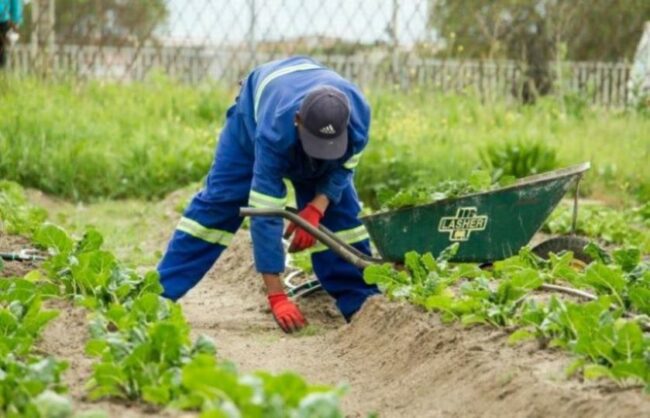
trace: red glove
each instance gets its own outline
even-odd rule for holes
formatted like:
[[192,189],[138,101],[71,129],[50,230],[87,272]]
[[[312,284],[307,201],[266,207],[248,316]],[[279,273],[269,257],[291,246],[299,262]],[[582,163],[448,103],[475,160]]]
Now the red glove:
[[268,295],[268,300],[273,314],[276,321],[285,332],[290,333],[301,329],[306,325],[306,321],[297,306],[283,293],[274,293]]
[[[287,229],[284,236],[287,238],[295,231],[294,237],[289,248],[289,253],[301,251],[310,247],[316,243],[316,239],[306,231],[292,222]],[[324,215],[316,206],[310,203],[299,213],[299,216],[304,219],[317,229],[320,224],[320,222]]]

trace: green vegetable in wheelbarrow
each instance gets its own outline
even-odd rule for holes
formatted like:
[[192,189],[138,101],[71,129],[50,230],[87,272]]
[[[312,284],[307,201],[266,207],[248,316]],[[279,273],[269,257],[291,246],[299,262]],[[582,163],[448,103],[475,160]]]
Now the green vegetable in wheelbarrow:
[[513,182],[515,178],[507,177],[503,177],[495,182],[488,171],[480,170],[475,170],[467,179],[457,180],[446,180],[433,185],[428,185],[418,184],[400,191],[394,195],[382,202],[382,210],[391,210],[421,205],[445,199],[453,198],[473,193],[491,190],[498,187],[502,187]]

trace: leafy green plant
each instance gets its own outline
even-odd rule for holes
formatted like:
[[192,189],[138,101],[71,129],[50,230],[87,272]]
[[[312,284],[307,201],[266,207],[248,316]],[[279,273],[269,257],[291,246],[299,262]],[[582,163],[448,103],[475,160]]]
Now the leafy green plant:
[[47,271],[50,277],[55,278],[57,283],[63,286],[63,293],[81,299],[83,305],[93,309],[102,308],[113,302],[122,302],[129,301],[143,294],[150,293],[158,294],[162,292],[157,273],[152,272],[142,275],[121,265],[112,253],[102,249],[103,237],[95,230],[91,229],[86,232],[82,239],[76,242],[61,228],[53,224],[46,223],[35,233],[34,242],[52,253],[52,257],[43,264],[43,268]]
[[12,418],[49,416],[41,413],[43,394],[55,392],[64,392],[65,388],[61,381],[61,374],[67,368],[67,364],[56,360],[51,357],[40,358],[36,356],[23,360],[12,354],[0,356],[0,415]]
[[201,410],[204,416],[222,416],[229,413],[238,416],[319,417],[341,417],[339,402],[341,390],[309,385],[300,377],[295,375],[239,374],[230,363],[215,361],[215,345],[205,337],[199,337],[191,343],[189,325],[183,316],[180,306],[160,296],[162,290],[156,273],[140,274],[124,267],[111,253],[102,249],[103,237],[96,231],[90,230],[79,240],[75,240],[62,229],[52,224],[44,224],[35,235],[35,242],[49,250],[52,256],[43,266],[50,280],[60,286],[63,292],[94,312],[91,328],[92,339],[87,342],[86,353],[99,359],[93,366],[93,375],[88,383],[89,395],[92,399],[119,398],[144,401],[157,406],[169,406],[184,409]]
[[516,178],[520,178],[534,174],[540,173],[558,168],[557,153],[555,149],[540,141],[516,141],[514,142],[493,143],[486,146],[480,154],[481,160],[486,169],[492,172],[493,178],[498,179],[504,176],[511,176]]
[[434,185],[427,185],[417,184],[413,186],[406,187],[400,190],[392,196],[380,196],[380,199],[385,199],[382,203],[382,208],[390,210],[431,203],[440,200],[458,197],[464,195],[488,190],[493,187],[497,187],[506,184],[507,179],[504,178],[504,182],[500,183],[492,183],[490,174],[486,171],[473,171],[466,180],[446,180]]
[[23,189],[16,183],[5,180],[0,180],[0,230],[8,234],[22,234],[31,235],[40,225],[46,219],[46,213],[43,209],[35,207],[28,202]]
[[[88,387],[90,398],[122,398],[162,406],[201,411],[204,417],[225,416],[331,418],[342,417],[339,401],[344,389],[309,385],[299,376],[291,374],[273,375],[262,373],[247,375],[238,373],[232,364],[216,360],[214,343],[202,335],[192,342],[189,325],[183,316],[180,306],[160,296],[162,289],[155,272],[142,274],[124,267],[112,253],[103,249],[103,237],[95,230],[88,230],[78,241],[57,225],[44,223],[34,231],[34,243],[49,251],[50,257],[41,267],[46,276],[36,270],[23,278],[0,281],[0,415],[15,418],[19,417],[66,418],[72,415],[70,400],[59,394],[66,391],[60,376],[68,364],[33,353],[33,345],[46,324],[56,316],[58,312],[42,309],[42,300],[54,296],[68,296],[94,313],[90,325],[91,337],[86,346],[86,353],[97,358]],[[10,207],[12,220],[20,207]],[[16,196],[22,196],[22,190],[15,187]]]
[[[572,254],[551,255],[549,260],[541,260],[526,247],[516,256],[495,263],[491,271],[447,263],[455,250],[452,246],[436,259],[429,254],[409,253],[405,255],[404,269],[398,270],[388,265],[367,267],[364,273],[365,281],[379,285],[389,297],[405,299],[426,309],[440,312],[444,320],[459,320],[465,325],[479,324],[515,328],[509,339],[512,343],[534,338],[545,346],[562,347],[575,355],[576,359],[568,373],[581,371],[586,378],[608,377],[622,385],[641,382],[650,390],[650,364],[646,361],[650,355],[650,338],[643,333],[641,321],[646,317],[635,314],[648,314],[650,290],[650,264],[642,260],[638,248],[619,249],[609,258],[599,257],[582,272],[571,268]],[[599,299],[586,303],[575,302],[552,296],[547,302],[536,298],[534,293],[543,283],[565,281],[574,286],[595,292]],[[588,251],[596,251],[593,245]]]
[[[637,246],[644,253],[650,253],[650,204],[646,203],[641,206],[623,210],[611,208],[598,204],[581,205],[579,211],[576,232],[581,235],[593,238],[608,244],[614,244],[632,246]],[[572,232],[573,209],[571,205],[563,204],[558,207],[551,215],[543,227],[544,231],[553,234],[567,234]]]
[[0,356],[5,356],[10,354],[25,355],[29,354],[35,341],[47,324],[58,315],[58,311],[42,309],[42,293],[36,284],[23,279],[14,278],[9,280],[0,280]]

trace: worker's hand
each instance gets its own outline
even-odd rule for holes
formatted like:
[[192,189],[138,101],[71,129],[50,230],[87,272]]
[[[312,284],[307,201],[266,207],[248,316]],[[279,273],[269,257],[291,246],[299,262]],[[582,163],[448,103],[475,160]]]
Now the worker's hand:
[[283,291],[279,293],[273,293],[268,295],[268,299],[274,318],[281,328],[287,333],[291,333],[300,330],[306,325],[306,321],[297,306],[292,301],[291,302]]
[[[286,239],[294,233],[294,237],[289,248],[289,252],[298,252],[313,246],[316,242],[316,239],[306,231],[292,222],[287,229],[284,235]],[[320,224],[320,222],[324,215],[322,211],[310,202],[299,214],[299,216],[304,219],[317,229]]]

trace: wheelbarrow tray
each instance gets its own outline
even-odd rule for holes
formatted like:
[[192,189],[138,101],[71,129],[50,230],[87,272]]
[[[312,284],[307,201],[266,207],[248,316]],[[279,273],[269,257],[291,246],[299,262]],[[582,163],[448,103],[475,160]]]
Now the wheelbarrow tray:
[[439,253],[453,243],[459,243],[459,250],[453,260],[457,262],[491,262],[512,256],[530,241],[569,189],[574,180],[578,180],[584,172],[590,168],[589,162],[524,178],[511,185],[483,192],[442,200],[429,204],[373,214],[362,218],[372,240],[382,258],[388,261],[401,262],[407,251]]

